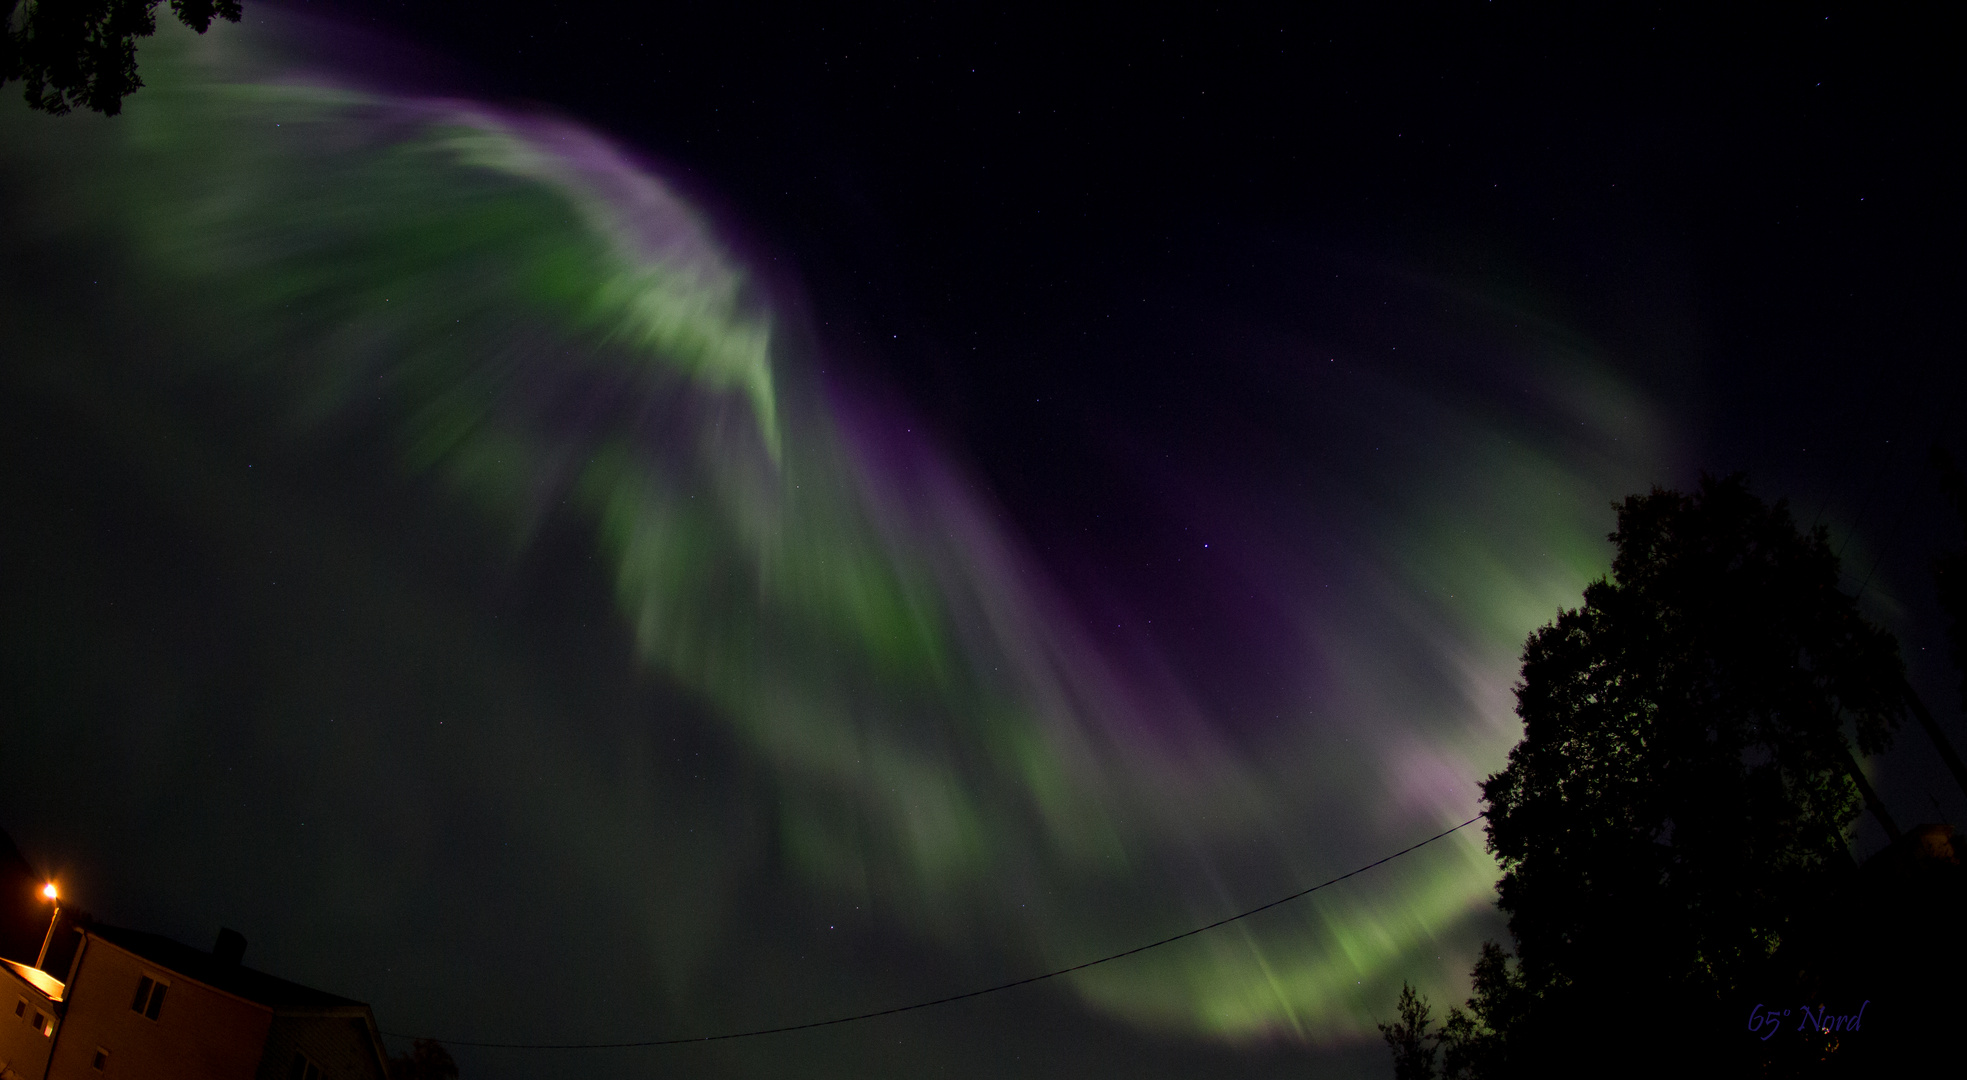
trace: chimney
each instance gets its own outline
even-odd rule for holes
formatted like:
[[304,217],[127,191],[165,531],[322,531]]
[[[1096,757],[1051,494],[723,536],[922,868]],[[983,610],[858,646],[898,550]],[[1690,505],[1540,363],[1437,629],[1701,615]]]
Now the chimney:
[[247,943],[243,935],[229,928],[220,928],[212,953],[215,963],[222,967],[235,967],[241,963]]

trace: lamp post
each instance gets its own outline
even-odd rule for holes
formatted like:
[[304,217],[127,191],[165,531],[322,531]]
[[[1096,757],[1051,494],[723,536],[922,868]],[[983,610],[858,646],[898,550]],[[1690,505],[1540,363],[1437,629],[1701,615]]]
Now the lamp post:
[[36,970],[41,969],[51,945],[60,913],[59,894],[54,883],[48,882],[42,890],[42,895],[55,904],[49,927],[35,964]]

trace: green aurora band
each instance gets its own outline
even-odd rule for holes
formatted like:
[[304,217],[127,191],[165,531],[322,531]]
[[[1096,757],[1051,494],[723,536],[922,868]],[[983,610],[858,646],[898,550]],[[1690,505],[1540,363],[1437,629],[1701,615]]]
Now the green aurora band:
[[[1622,438],[1577,451],[1511,435],[1510,420],[1442,399],[1413,402],[1412,414],[1443,436],[1432,476],[1380,508],[1371,549],[1346,567],[1354,614],[1305,610],[1307,714],[1268,730],[1261,753],[1220,736],[1168,671],[1141,671],[1104,653],[963,474],[922,444],[887,440],[881,414],[833,395],[704,217],[630,155],[578,124],[461,101],[388,94],[285,61],[279,36],[251,24],[235,33],[162,33],[143,55],[146,86],[118,120],[32,116],[10,102],[0,123],[16,232],[117,258],[144,292],[117,302],[157,320],[156,348],[129,360],[166,399],[216,385],[263,410],[292,441],[368,438],[518,551],[558,516],[589,532],[646,669],[703,704],[771,774],[777,851],[809,888],[871,904],[923,943],[1025,971],[1076,962],[1212,919],[1343,871],[1470,816],[1477,782],[1517,736],[1508,693],[1521,640],[1604,569],[1605,502],[1660,463],[1658,424],[1583,348],[1536,342],[1538,382],[1556,407],[1615,426]],[[1133,1023],[1233,1040],[1282,1036],[1329,1043],[1368,1035],[1405,977],[1453,994],[1480,935],[1493,932],[1493,866],[1474,828],[1419,854],[1260,918],[1072,978],[1085,1002]],[[42,335],[38,355],[10,360],[64,399],[86,404],[100,376]],[[651,962],[700,964],[684,950]]]

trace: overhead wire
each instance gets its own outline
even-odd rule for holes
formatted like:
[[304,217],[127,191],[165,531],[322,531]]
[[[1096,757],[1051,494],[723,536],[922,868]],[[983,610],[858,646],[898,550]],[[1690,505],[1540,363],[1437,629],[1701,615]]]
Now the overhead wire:
[[1250,909],[1182,932],[1082,963],[957,994],[884,1009],[811,1022],[707,1035],[615,1042],[557,1043],[511,1043],[445,1039],[394,1032],[381,1033],[396,1038],[425,1039],[452,1047],[522,1050],[566,1050],[642,1048],[714,1042],[803,1031],[889,1016],[957,1002],[1052,979],[1158,948],[1241,920],[1298,899],[1378,867],[1446,837],[1485,817],[1487,813],[1478,813],[1466,821],[1356,869]]
[[[532,1050],[569,1050],[645,1048],[725,1041],[811,1030],[890,1016],[958,1002],[1053,979],[1138,954],[1214,930],[1290,902],[1376,868],[1444,838],[1487,816],[1479,813],[1461,823],[1375,861],[1302,890],[1224,918],[1170,936],[1081,963],[961,993],[868,1012],[803,1023],[697,1036],[613,1042],[519,1043],[436,1038],[400,1032],[381,1032],[394,1038],[428,1039],[446,1046],[485,1049]],[[1861,599],[1905,517],[1908,506],[1902,505],[1885,542],[1854,599]],[[1875,482],[1868,489],[1852,525],[1835,552],[1840,557],[1866,515],[1880,485]],[[1877,468],[1881,480],[1901,448],[1893,445]],[[1821,500],[1811,528],[1824,516],[1829,500]]]

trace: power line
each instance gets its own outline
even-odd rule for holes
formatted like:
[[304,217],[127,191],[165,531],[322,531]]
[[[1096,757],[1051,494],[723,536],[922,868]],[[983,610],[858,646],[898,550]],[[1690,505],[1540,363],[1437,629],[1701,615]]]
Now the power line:
[[[1487,816],[1480,812],[1464,822],[1392,854],[1321,883],[1242,912],[1177,934],[1083,963],[963,993],[891,1008],[807,1023],[703,1036],[608,1043],[504,1043],[433,1039],[447,1046],[499,1049],[534,1050],[609,1049],[653,1047],[712,1042],[808,1030],[903,1013],[969,999],[1070,974],[1176,942],[1240,920],[1297,899],[1366,872],[1452,834]],[[382,1032],[397,1038],[421,1038],[403,1033]]]

